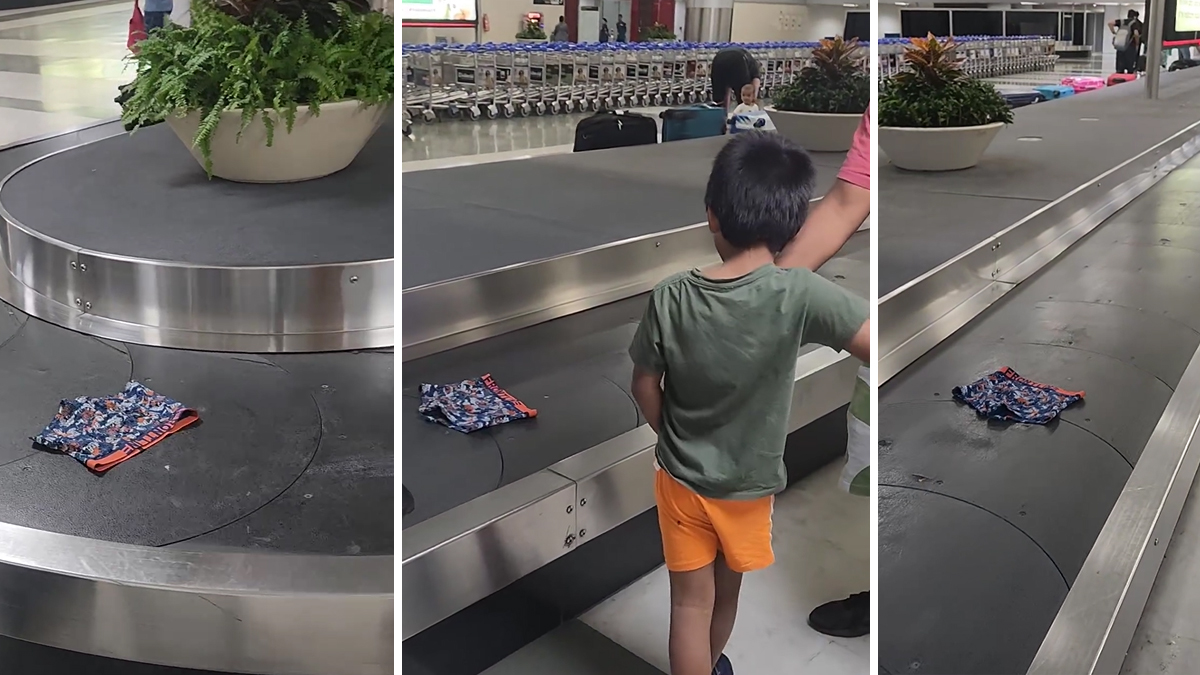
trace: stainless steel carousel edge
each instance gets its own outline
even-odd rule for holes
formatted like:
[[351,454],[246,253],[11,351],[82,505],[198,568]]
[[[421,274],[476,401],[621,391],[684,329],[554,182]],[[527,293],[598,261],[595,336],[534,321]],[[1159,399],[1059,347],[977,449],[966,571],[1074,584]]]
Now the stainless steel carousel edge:
[[[138,258],[87,250],[41,233],[14,218],[0,203],[0,290],[0,299],[38,318],[85,334],[144,345],[210,351],[245,352],[314,352],[394,347],[394,260],[390,258],[346,263],[258,267],[208,266]],[[93,140],[43,155],[19,167],[0,181],[0,187],[23,169],[46,158],[97,141]]]
[[[629,432],[574,455],[546,469],[403,530],[402,583],[402,639],[406,639],[516,581],[653,507],[653,449],[656,437],[647,424]],[[788,429],[793,432],[849,402],[860,363],[846,354],[822,347],[807,349],[796,362],[793,404]]]
[[152,548],[85,539],[0,523],[0,635],[57,648],[142,663],[225,672],[282,675],[385,675],[393,671],[394,580],[393,556],[323,556],[254,552],[192,551],[176,548]]

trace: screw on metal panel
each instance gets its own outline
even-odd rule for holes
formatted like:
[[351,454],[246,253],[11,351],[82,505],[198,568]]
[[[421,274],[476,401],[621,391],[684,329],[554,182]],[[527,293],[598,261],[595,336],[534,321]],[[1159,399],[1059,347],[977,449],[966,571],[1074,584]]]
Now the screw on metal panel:
[[81,272],[86,272],[87,270],[87,265],[84,263],[80,263],[79,268]]
[[587,500],[586,498],[582,498],[580,501],[580,506],[586,506],[587,502]]
[[1159,539],[1156,537],[1154,540],[1154,544],[1156,547],[1159,543]]
[[70,266],[73,270],[76,269],[77,269],[77,263],[76,261],[72,261],[70,262]]
[[573,513],[573,506],[570,505],[566,507],[566,513],[570,514]]
[[656,248],[659,248],[661,246],[661,242],[656,242],[655,245]]
[[348,281],[352,284],[356,283],[359,279],[359,277],[357,276],[351,276]]
[[92,308],[92,304],[90,302],[86,302],[84,305],[84,307],[86,310],[90,310]]
[[575,540],[575,536],[573,534],[569,534],[566,538],[564,543],[564,547],[569,547],[573,544]]
[[74,302],[77,307],[82,306],[82,300],[79,298],[75,298]]
[[1000,248],[1001,247],[1001,243],[997,242],[996,241],[991,248],[992,252]]
[[581,529],[579,533],[579,537],[582,538],[586,537],[587,532],[586,529]]

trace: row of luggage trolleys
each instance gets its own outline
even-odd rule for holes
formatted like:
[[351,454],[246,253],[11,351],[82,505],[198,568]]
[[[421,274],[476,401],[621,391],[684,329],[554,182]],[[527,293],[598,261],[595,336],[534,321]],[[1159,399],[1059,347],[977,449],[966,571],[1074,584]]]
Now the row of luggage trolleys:
[[[472,119],[554,114],[634,107],[665,106],[691,103],[708,99],[710,86],[709,71],[713,56],[729,43],[661,43],[605,44],[552,43],[548,44],[417,45],[402,46],[402,69],[405,75],[403,106],[405,129],[415,120],[433,122],[445,119]],[[773,89],[788,82],[810,61],[814,43],[812,42],[742,44],[759,60],[762,76],[762,95],[768,98]]]
[[[1054,70],[1058,60],[1055,50],[1056,40],[1053,36],[955,36],[956,50],[964,72],[970,77],[979,78],[997,77],[1037,71]],[[903,54],[905,48],[912,43],[909,38],[884,38],[877,42],[881,76],[890,76],[904,68]]]

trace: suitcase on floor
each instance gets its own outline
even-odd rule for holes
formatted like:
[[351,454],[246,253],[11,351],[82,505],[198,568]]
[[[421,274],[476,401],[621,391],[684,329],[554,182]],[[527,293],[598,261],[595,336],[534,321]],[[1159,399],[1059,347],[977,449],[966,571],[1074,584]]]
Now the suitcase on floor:
[[1107,80],[1107,86],[1111,86],[1122,83],[1133,81],[1137,79],[1136,75],[1132,74],[1116,73],[1109,76]]
[[1073,76],[1064,78],[1061,82],[1062,86],[1069,86],[1073,88],[1076,93],[1084,93],[1105,87],[1105,80],[1099,77],[1085,76]]
[[1170,65],[1168,69],[1171,72],[1195,67],[1200,64],[1200,61],[1198,61],[1186,58],[1181,58]]
[[1039,92],[1043,94],[1049,100],[1061,98],[1068,96],[1074,95],[1075,91],[1073,87],[1061,85],[1042,85],[1034,88]]
[[636,113],[604,111],[580,121],[576,128],[573,151],[577,152],[652,144],[658,143],[658,125],[652,117]]
[[1042,102],[1047,99],[1046,95],[1041,92],[1035,90],[1026,92],[1000,92],[1012,110],[1014,109]]
[[709,104],[699,104],[680,108],[674,108],[663,111],[660,116],[663,121],[662,134],[662,142],[703,138],[723,135],[726,130],[726,110],[720,106]]
[[1135,70],[1140,73],[1146,72],[1147,63],[1145,55],[1139,55],[1136,62],[1136,66]]

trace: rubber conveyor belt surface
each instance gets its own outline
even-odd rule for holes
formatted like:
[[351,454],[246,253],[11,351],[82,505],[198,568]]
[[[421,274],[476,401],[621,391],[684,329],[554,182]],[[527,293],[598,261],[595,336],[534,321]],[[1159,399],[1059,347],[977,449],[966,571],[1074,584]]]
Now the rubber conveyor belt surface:
[[[533,261],[699,223],[705,220],[703,197],[713,159],[728,138],[723,137],[406,173],[403,180],[403,289],[407,289]],[[823,195],[831,184],[844,157],[841,153],[814,153],[818,171],[816,195]]]
[[[967,675],[1025,673],[1200,340],[1200,216],[1200,162],[1193,160],[1126,207],[1055,261],[887,383],[880,392],[880,662],[881,672]],[[1059,421],[1046,426],[1003,425],[982,420],[970,409],[951,400],[951,389],[1005,365],[1032,379],[1087,393],[1085,401],[1066,410]]]
[[[402,452],[406,475],[404,483],[413,496],[414,510],[403,518],[403,527],[408,527],[545,468],[557,462],[644,424],[629,390],[632,367],[627,351],[648,297],[644,294],[532,327],[405,363],[402,370],[404,415]],[[498,384],[539,412],[536,419],[519,421],[467,435],[424,421],[416,410],[420,383],[450,383],[491,372]],[[865,298],[869,289],[869,234],[857,234],[820,273]]]
[[[195,352],[138,346],[86,336],[43,322],[0,302],[0,521],[65,534],[147,546],[179,545],[194,548],[254,548],[336,555],[393,554],[393,355],[390,350],[315,354],[263,355]],[[132,378],[199,410],[201,422],[101,475],[94,475],[70,457],[35,449],[30,439],[53,417],[61,399],[115,394]],[[0,176],[47,153],[121,132],[117,124],[0,151]]]

